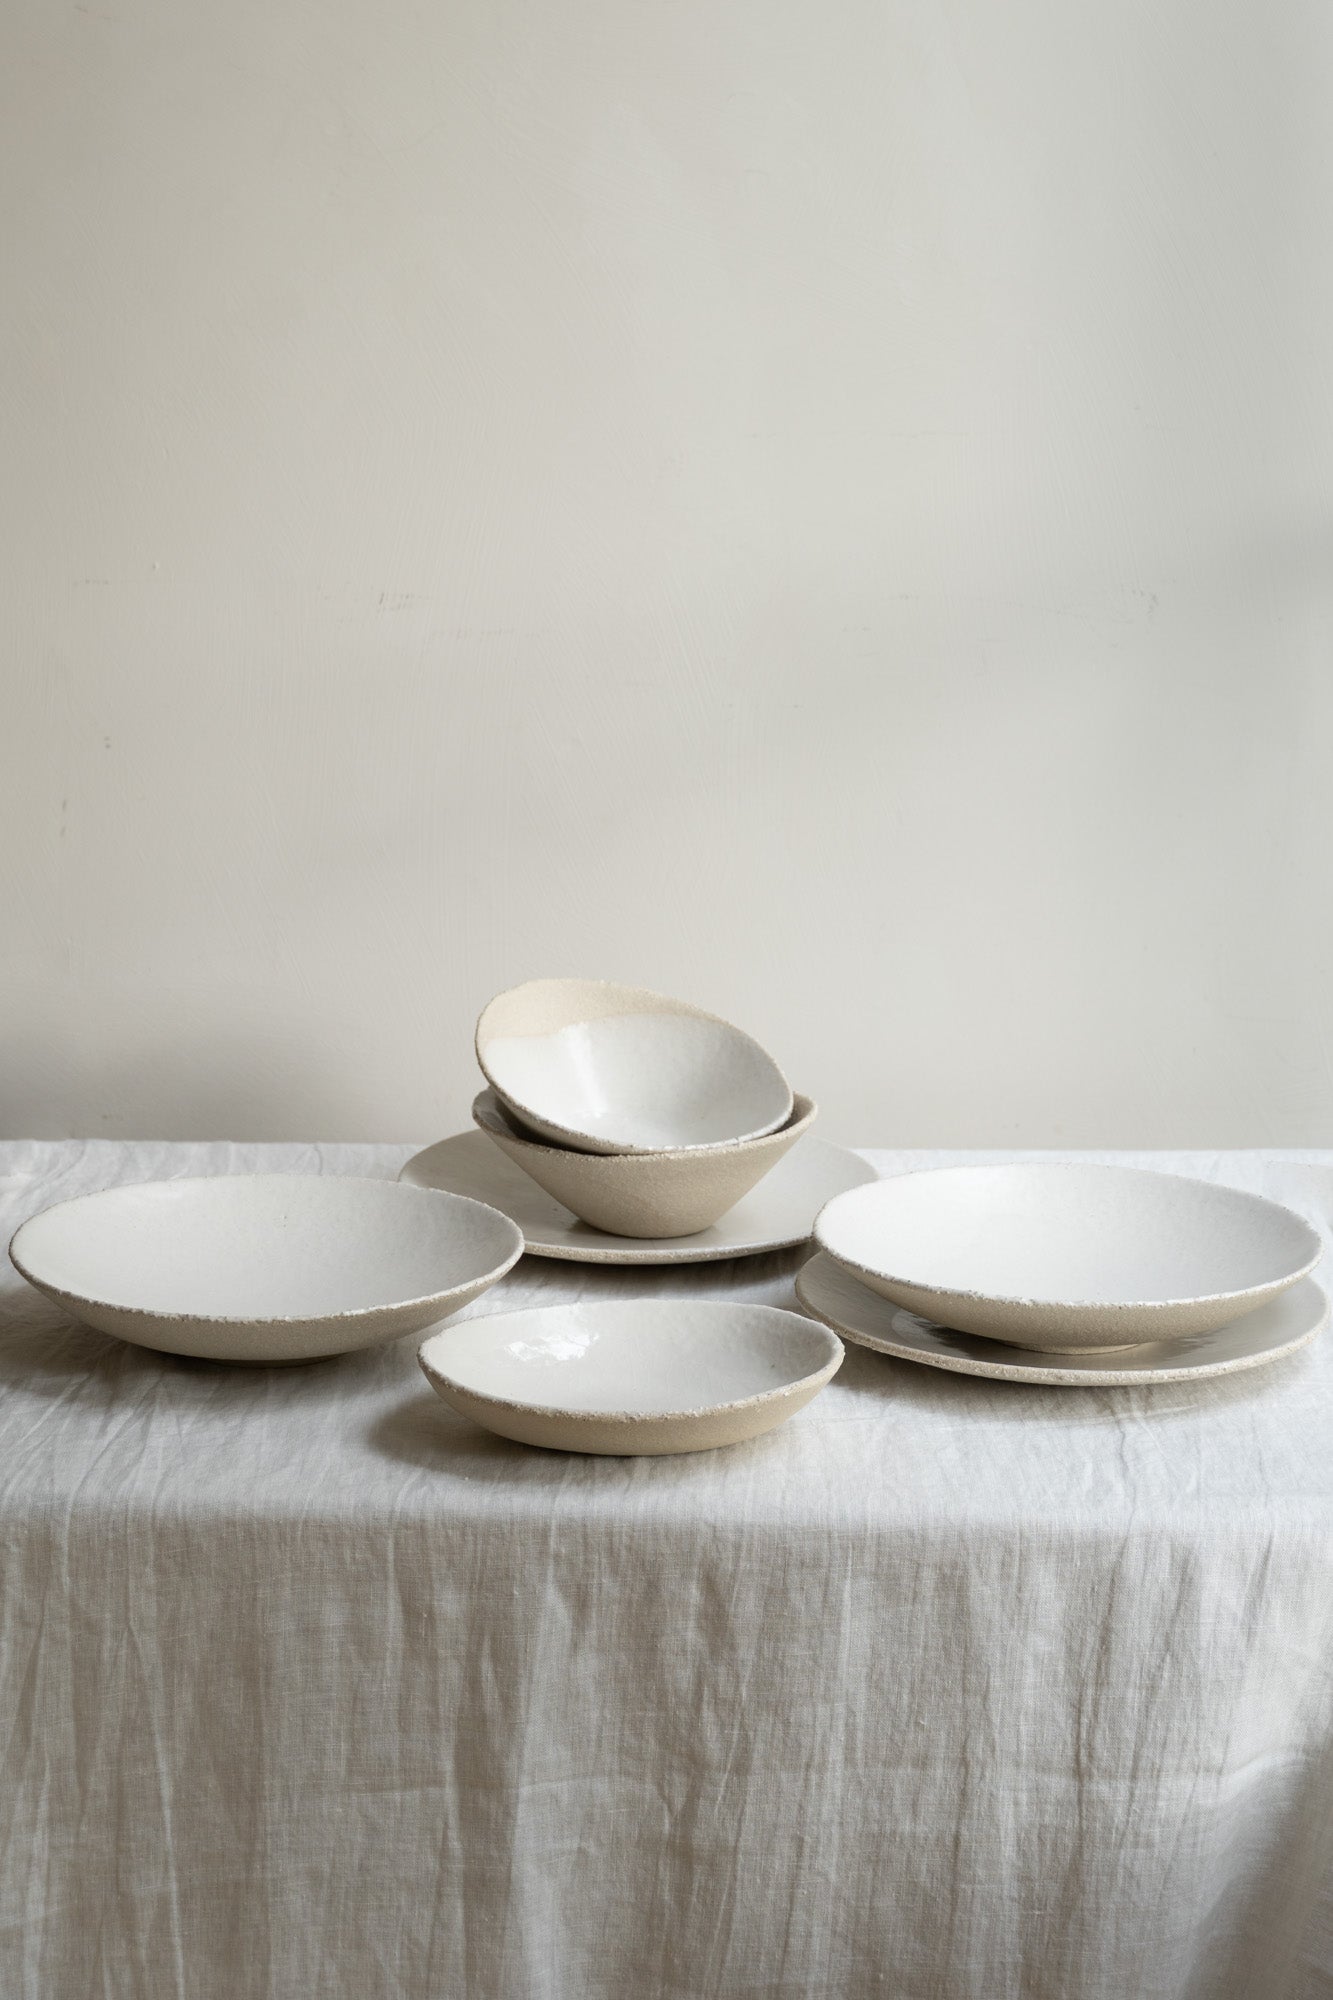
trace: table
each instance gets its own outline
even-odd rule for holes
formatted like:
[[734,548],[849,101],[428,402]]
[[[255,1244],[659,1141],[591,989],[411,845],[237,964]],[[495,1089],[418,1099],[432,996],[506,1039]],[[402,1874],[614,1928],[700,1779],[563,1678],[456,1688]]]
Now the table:
[[[0,1300],[0,1713],[5,1727],[0,1835],[0,1994],[15,2000],[786,2000],[1311,2000],[1333,1989],[1333,1337],[1255,1374],[1149,1390],[1047,1391],[930,1371],[853,1349],[826,1394],[783,1430],[729,1452],[652,1460],[588,1460],[527,1450],[478,1431],[437,1402],[416,1370],[414,1341],[297,1369],[234,1369],[155,1355],[73,1327],[8,1269]],[[123,1179],[260,1169],[394,1174],[410,1147],[22,1143],[0,1148],[4,1232],[50,1201]],[[582,1295],[706,1294],[790,1304],[797,1251],[753,1262],[641,1274],[526,1260],[473,1311]],[[1330,1232],[1333,1152],[1113,1156],[1210,1175],[1287,1199]],[[977,1156],[876,1153],[880,1170]]]

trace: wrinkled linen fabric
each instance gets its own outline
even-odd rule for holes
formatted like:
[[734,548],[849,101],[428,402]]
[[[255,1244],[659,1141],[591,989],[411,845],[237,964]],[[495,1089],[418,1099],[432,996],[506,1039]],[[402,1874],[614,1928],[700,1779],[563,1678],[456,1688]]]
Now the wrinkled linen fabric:
[[[7,2000],[772,2000],[1324,2000],[1333,1990],[1333,1334],[1266,1370],[1152,1390],[1044,1390],[933,1371],[852,1348],[831,1387],[784,1429],[725,1452],[642,1460],[551,1455],[492,1438],[442,1406],[417,1371],[414,1340],[302,1368],[232,1368],[156,1355],[73,1326],[7,1267],[0,1304],[0,1719],[0,1994]],[[410,1147],[29,1143],[0,1148],[4,1230],[52,1201],[117,1181],[252,1169],[394,1174]],[[710,1295],[792,1305],[796,1253],[688,1270],[631,1273],[527,1259],[471,1312],[585,1297]],[[1113,1155],[1276,1194],[1330,1231],[1333,1154]],[[881,1172],[981,1155],[873,1153]]]

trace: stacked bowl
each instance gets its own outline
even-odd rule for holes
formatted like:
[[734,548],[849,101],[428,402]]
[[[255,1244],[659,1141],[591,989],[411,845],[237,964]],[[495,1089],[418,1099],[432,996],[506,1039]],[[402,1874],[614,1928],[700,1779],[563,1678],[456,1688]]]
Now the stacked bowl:
[[[484,1008],[476,1028],[476,1053],[487,1085],[472,1105],[475,1125],[509,1162],[594,1231],[640,1242],[659,1256],[664,1241],[709,1231],[768,1175],[807,1132],[817,1112],[811,1099],[794,1094],[774,1059],[744,1031],[690,1004],[630,985],[578,979],[544,979],[503,991]],[[431,1336],[418,1352],[421,1369],[444,1403],[503,1437],[538,1446],[597,1454],[657,1455],[733,1444],[776,1428],[819,1392],[842,1365],[843,1345],[832,1331],[790,1311],[739,1301],[628,1298],[487,1315]]]
[[1320,1235],[1303,1217],[1257,1194],[1215,1183],[1114,1164],[1046,1161],[975,1164],[908,1173],[846,1191],[825,1205],[813,1228],[818,1254],[798,1273],[797,1294],[808,1310],[845,1336],[904,1358],[1019,1379],[1133,1381],[1254,1366],[1313,1337],[1327,1316],[1327,1300],[1309,1276],[1321,1253]]
[[500,994],[485,1007],[476,1026],[476,1053],[488,1086],[473,1103],[473,1120],[504,1154],[566,1208],[595,1228],[632,1239],[692,1236],[710,1227],[768,1174],[812,1125],[818,1109],[808,1097],[796,1096],[773,1058],[746,1032],[688,1003],[633,986],[580,979],[534,980]]

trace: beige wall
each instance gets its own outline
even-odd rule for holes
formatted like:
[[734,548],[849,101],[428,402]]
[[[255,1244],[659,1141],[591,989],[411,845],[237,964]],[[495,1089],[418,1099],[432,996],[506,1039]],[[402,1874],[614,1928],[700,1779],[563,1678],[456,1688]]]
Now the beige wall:
[[9,0],[0,17],[0,319],[3,323],[2,1130],[35,1134],[433,1137],[466,1121],[474,1013],[491,991],[531,973],[582,971],[666,986],[752,1025],[824,1106],[827,1133],[864,1143],[1333,1143],[1333,581],[1333,182],[1327,113],[1333,37],[1323,8],[1232,0],[957,0],[557,0],[225,0]]

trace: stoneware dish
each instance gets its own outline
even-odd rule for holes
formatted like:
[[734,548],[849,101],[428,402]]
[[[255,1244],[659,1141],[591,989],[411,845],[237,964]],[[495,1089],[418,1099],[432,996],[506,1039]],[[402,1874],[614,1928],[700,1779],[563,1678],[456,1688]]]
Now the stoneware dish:
[[819,1253],[798,1272],[795,1289],[803,1307],[846,1339],[874,1351],[941,1370],[1041,1386],[1102,1388],[1187,1382],[1251,1369],[1289,1355],[1311,1342],[1328,1322],[1329,1302],[1315,1279],[1307,1277],[1259,1307],[1210,1332],[1139,1345],[1129,1350],[1049,1355],[940,1327],[871,1291],[824,1253]]
[[606,1155],[574,1150],[522,1135],[491,1089],[478,1095],[472,1107],[474,1121],[513,1162],[582,1220],[603,1231],[628,1238],[673,1238],[694,1234],[712,1225],[757,1184],[810,1128],[818,1109],[809,1098],[796,1097],[792,1118],[775,1133],[741,1143],[664,1152]]
[[774,1061],[749,1034],[691,1005],[641,988],[573,978],[532,981],[496,996],[479,1016],[475,1047],[483,1073],[501,1100],[529,1132],[558,1144],[596,1153],[650,1152],[740,1142],[774,1132],[793,1115],[793,1093]]
[[956,1167],[905,1174],[840,1197],[819,1214],[814,1233],[818,1246],[872,1290],[941,1326],[1034,1349],[1057,1352],[1100,1351],[1212,1331],[1265,1303],[1309,1273],[1322,1251],[1319,1236],[1302,1218],[1271,1200],[1213,1183],[1120,1166],[1045,1162]]
[[653,1266],[701,1263],[782,1250],[807,1241],[816,1213],[837,1193],[875,1179],[874,1169],[858,1156],[810,1135],[802,1137],[764,1179],[708,1228],[689,1236],[635,1239],[600,1230],[580,1220],[502,1152],[488,1133],[473,1129],[440,1142],[413,1157],[400,1172],[401,1180],[473,1196],[502,1210],[520,1226],[529,1254],[556,1259],[609,1265]]
[[828,1329],[793,1313],[762,1305],[700,1301],[626,1300],[478,1316],[432,1336],[418,1351],[422,1369],[441,1398],[462,1414],[501,1436],[552,1449],[598,1454],[645,1455],[696,1451],[740,1442],[775,1428],[810,1401],[840,1367],[842,1343]]
[[250,1363],[296,1362],[358,1349],[420,1331],[450,1315],[494,1284],[522,1255],[523,1237],[511,1218],[475,1200],[378,1179],[271,1174],[180,1179],[116,1187],[58,1204],[24,1223],[10,1243],[10,1258],[24,1277],[81,1322],[141,1346],[214,1360]]

